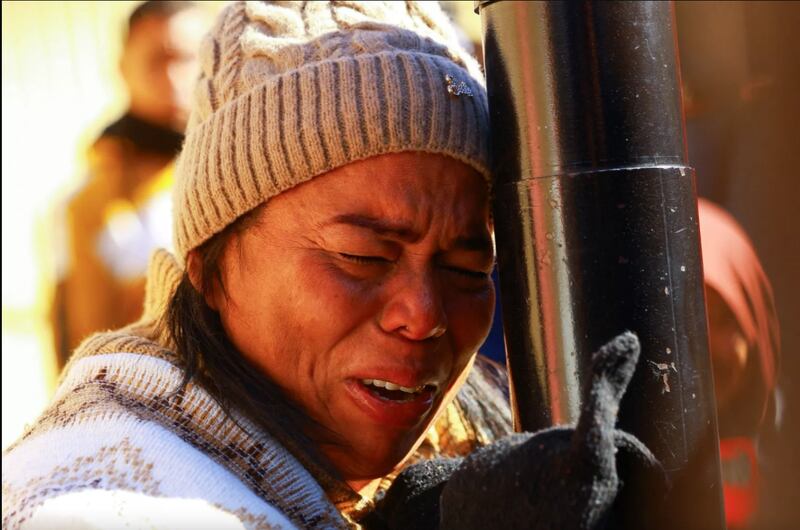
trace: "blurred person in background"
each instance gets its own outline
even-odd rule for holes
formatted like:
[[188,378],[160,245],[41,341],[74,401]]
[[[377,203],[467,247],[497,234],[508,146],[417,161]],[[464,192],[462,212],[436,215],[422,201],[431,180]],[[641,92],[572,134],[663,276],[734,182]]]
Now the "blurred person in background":
[[119,67],[129,98],[128,110],[116,121],[106,127],[88,152],[89,172],[83,184],[68,200],[61,215],[65,240],[61,256],[57,257],[57,282],[52,309],[53,326],[58,367],[63,367],[71,351],[87,336],[95,331],[114,328],[136,320],[142,313],[146,265],[150,254],[158,246],[168,246],[170,241],[170,190],[172,178],[172,162],[182,144],[193,84],[198,72],[196,51],[209,22],[207,13],[191,2],[149,0],[138,5],[129,17]]
[[778,427],[780,402],[776,386],[776,377],[780,351],[779,327],[771,286],[752,244],[742,228],[730,214],[712,202],[700,198],[698,204],[708,317],[710,349],[714,374],[720,437],[720,449],[726,518],[729,528],[748,528],[754,521],[763,487],[760,470],[763,456],[759,448],[759,436]]
[[796,528],[800,519],[800,476],[789,463],[796,461],[800,437],[800,357],[792,354],[800,349],[800,327],[793,325],[800,317],[800,247],[797,243],[797,228],[800,224],[800,211],[797,207],[798,174],[797,155],[800,145],[795,131],[800,120],[800,41],[797,30],[800,25],[800,2],[676,2],[676,13],[683,79],[690,99],[686,106],[688,151],[691,164],[697,169],[697,193],[721,205],[734,216],[749,236],[774,290],[776,309],[781,321],[780,342],[784,352],[777,384],[782,396],[782,421],[776,428],[762,433],[759,439],[761,481],[765,488],[754,526],[758,528]]

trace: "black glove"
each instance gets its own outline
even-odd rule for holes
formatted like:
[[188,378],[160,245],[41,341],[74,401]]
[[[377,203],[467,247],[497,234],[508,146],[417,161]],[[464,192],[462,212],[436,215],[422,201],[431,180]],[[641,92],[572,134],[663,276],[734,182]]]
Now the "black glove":
[[[514,434],[475,451],[464,459],[434,459],[411,466],[402,472],[371,515],[362,523],[368,528],[401,529],[475,529],[498,528],[587,529],[637,527],[646,522],[625,520],[626,514],[612,509],[617,497],[643,493],[640,488],[647,488],[647,495],[666,494],[667,484],[663,470],[651,452],[633,436],[614,428],[620,400],[633,374],[639,354],[639,341],[633,333],[627,332],[617,337],[593,355],[591,379],[586,387],[581,415],[575,428],[557,427],[536,432]],[[633,484],[632,479],[642,480],[646,483]]]

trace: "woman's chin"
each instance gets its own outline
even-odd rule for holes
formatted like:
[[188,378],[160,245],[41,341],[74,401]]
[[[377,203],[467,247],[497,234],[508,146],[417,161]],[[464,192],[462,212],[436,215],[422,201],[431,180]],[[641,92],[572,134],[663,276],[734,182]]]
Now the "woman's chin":
[[383,477],[398,468],[417,446],[416,439],[411,442],[406,440],[392,444],[372,444],[364,446],[362,450],[350,451],[343,451],[340,447],[328,452],[328,457],[333,465],[344,479],[353,489],[358,490],[355,485],[362,485]]
[[352,426],[347,432],[340,432],[342,443],[327,446],[323,451],[333,466],[350,485],[367,483],[373,480],[384,477],[399,468],[416,449],[424,439],[426,433],[443,407],[441,396],[428,406],[426,413],[410,426],[401,426],[377,421],[362,411],[347,418],[340,423]]
[[343,467],[337,466],[348,483],[361,482],[366,482],[383,477],[395,470],[403,461],[407,453],[399,454],[395,454],[387,455],[383,458],[377,458],[374,454],[359,461],[352,461],[345,463]]

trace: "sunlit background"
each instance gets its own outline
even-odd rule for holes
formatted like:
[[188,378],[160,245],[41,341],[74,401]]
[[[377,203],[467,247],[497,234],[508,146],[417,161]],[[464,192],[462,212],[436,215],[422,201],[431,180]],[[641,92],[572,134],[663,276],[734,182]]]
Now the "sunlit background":
[[25,423],[34,420],[45,404],[56,381],[54,350],[48,315],[56,266],[52,249],[63,242],[55,222],[55,207],[81,179],[85,171],[85,152],[104,126],[122,113],[126,103],[117,65],[122,42],[122,28],[135,2],[2,2],[2,443],[3,449],[19,435]]

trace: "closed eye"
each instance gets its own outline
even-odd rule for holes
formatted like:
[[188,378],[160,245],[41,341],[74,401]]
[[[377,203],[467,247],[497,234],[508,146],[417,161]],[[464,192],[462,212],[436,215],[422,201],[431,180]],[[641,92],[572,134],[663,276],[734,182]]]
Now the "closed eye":
[[379,256],[368,256],[356,255],[344,253],[338,253],[341,257],[348,261],[365,264],[379,264],[388,263],[389,260],[383,257]]
[[450,266],[444,268],[451,272],[464,276],[475,279],[487,279],[491,274],[483,271],[460,268],[461,267],[448,267]]

